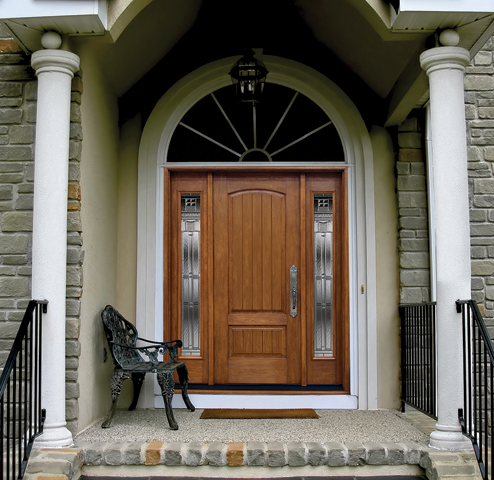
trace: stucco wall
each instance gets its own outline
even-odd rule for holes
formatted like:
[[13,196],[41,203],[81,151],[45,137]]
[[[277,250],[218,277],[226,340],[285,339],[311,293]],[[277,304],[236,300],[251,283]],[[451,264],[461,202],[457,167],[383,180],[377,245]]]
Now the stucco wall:
[[85,260],[83,268],[84,282],[84,300],[81,310],[81,331],[80,335],[81,351],[79,367],[80,400],[79,431],[106,414],[110,406],[109,378],[113,369],[113,363],[110,356],[104,361],[104,349],[108,350],[99,314],[106,304],[114,304],[117,297],[117,211],[118,147],[119,137],[117,103],[114,95],[100,76],[98,67],[92,60],[91,50],[83,46],[76,53],[80,56],[85,82],[82,106],[82,126],[84,138],[81,162],[81,215],[84,237]]
[[398,215],[395,197],[396,182],[395,175],[395,158],[392,140],[388,132],[384,128],[373,126],[370,133],[374,157],[374,172],[376,227],[376,272],[378,360],[378,407],[386,409],[399,409],[399,381],[400,363],[398,306],[399,292],[398,251]]

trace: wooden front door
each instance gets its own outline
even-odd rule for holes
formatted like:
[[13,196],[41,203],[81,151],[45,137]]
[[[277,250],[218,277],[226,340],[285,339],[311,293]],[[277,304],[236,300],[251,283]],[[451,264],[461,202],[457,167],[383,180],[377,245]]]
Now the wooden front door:
[[[165,224],[165,231],[169,229],[171,241],[165,260],[165,272],[169,267],[170,275],[164,286],[169,290],[165,300],[165,338],[182,338],[185,344],[179,357],[187,362],[192,383],[221,387],[228,391],[228,386],[257,389],[272,384],[274,389],[297,385],[310,391],[311,385],[347,392],[349,388],[348,291],[348,251],[346,193],[346,171],[309,173],[248,171],[240,172],[231,170],[203,173],[167,172],[169,187],[170,222]],[[200,204],[195,214],[185,205]],[[196,247],[190,243],[196,235]]]

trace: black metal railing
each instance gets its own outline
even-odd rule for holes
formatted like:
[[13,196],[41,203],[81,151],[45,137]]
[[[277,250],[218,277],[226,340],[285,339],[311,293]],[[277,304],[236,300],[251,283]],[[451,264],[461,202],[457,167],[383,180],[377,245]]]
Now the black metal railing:
[[436,381],[436,302],[414,305],[406,305],[399,308],[401,323],[401,388],[402,410],[407,404],[437,420]]
[[2,461],[0,473],[0,480],[15,480],[23,477],[35,438],[42,432],[45,414],[41,407],[41,356],[42,314],[46,312],[48,302],[31,300],[28,305],[0,379],[0,411],[1,415],[0,434],[0,457]]
[[459,410],[459,417],[463,433],[471,440],[478,461],[481,474],[485,480],[493,476],[494,457],[492,447],[492,441],[494,432],[493,411],[494,355],[494,348],[483,319],[476,303],[472,300],[456,301],[458,313],[462,313],[463,339],[463,374],[464,408]]

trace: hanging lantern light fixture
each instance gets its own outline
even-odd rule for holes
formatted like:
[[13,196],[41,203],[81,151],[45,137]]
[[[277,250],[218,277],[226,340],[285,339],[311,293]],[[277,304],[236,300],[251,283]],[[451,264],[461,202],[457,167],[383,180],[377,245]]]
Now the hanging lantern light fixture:
[[254,58],[255,52],[249,48],[244,50],[244,56],[234,64],[229,74],[232,78],[232,83],[235,85],[237,98],[242,102],[246,102],[254,104],[259,103],[261,94],[265,83],[268,71],[262,61]]

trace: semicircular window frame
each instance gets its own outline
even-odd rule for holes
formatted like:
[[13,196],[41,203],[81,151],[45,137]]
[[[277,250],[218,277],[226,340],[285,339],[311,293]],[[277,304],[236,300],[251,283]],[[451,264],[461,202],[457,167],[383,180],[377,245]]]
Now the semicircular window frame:
[[180,119],[170,140],[166,163],[253,162],[257,164],[266,162],[281,163],[307,162],[314,163],[345,163],[345,156],[341,139],[334,124],[322,108],[303,94],[285,86],[268,82],[265,86],[262,99],[260,104],[240,103],[236,99],[233,85],[223,87],[205,96],[190,108]]

